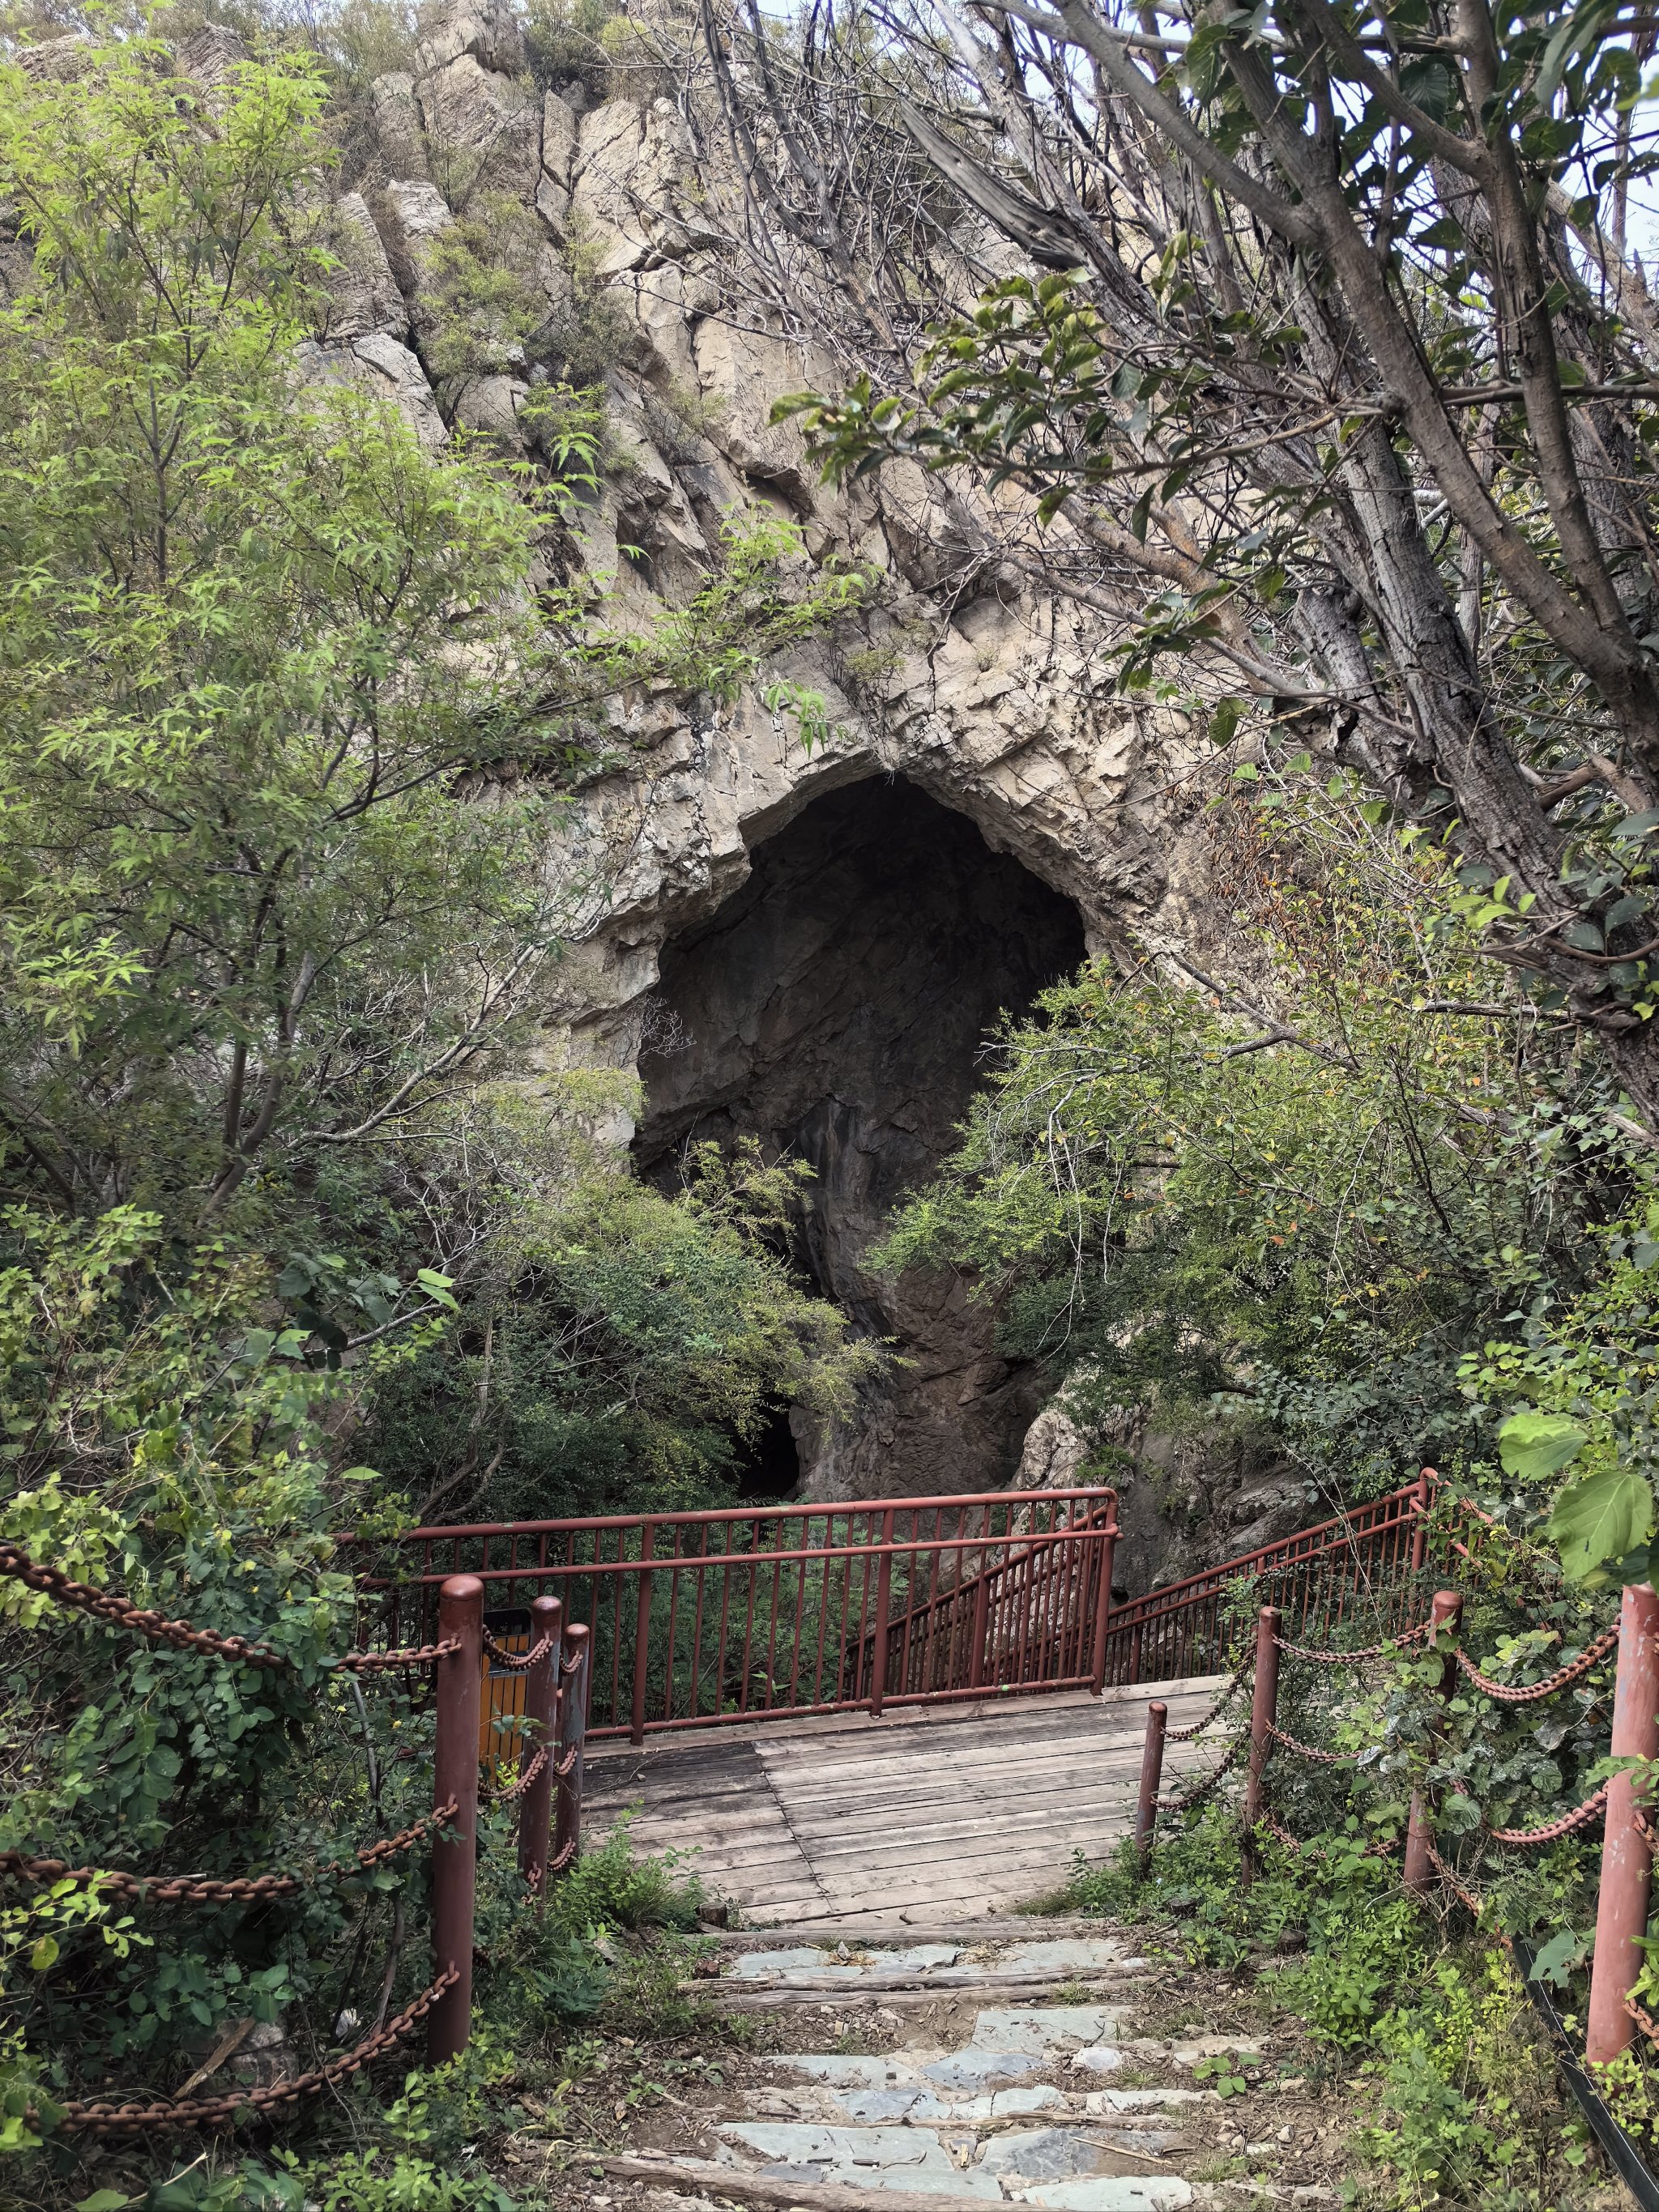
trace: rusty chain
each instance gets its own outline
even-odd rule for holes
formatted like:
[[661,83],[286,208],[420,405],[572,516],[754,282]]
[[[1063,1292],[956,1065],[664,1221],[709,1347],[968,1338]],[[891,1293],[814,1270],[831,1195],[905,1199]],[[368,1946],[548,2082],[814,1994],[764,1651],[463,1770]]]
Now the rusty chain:
[[1258,1815],[1259,1820],[1280,1844],[1298,1856],[1304,1855],[1304,1846],[1278,1819],[1269,1808],[1264,1806]]
[[[242,1637],[200,1629],[73,1578],[62,1571],[39,1564],[9,1540],[0,1539],[0,1576],[14,1579],[68,1607],[82,1611],[155,1641],[272,1669],[294,1667],[291,1657]],[[383,1651],[352,1651],[325,1665],[362,1674],[426,1664],[460,1650],[459,1640],[451,1638],[430,1646]]]
[[1165,1729],[1165,1741],[1190,1741],[1197,1737],[1227,1708],[1253,1670],[1255,1659],[1252,1655],[1235,1671],[1224,1690],[1200,1720],[1187,1727],[1177,1729]]
[[1203,1801],[1236,1765],[1249,1746],[1249,1732],[1245,1731],[1237,1735],[1224,1759],[1192,1790],[1173,1797],[1159,1797],[1154,1801],[1156,1811],[1171,1813],[1186,1811]]
[[512,1672],[527,1671],[544,1659],[554,1646],[556,1640],[553,1632],[548,1630],[533,1647],[522,1653],[509,1651],[487,1628],[483,1631],[483,1646],[489,1656],[501,1668]]
[[1579,1658],[1538,1683],[1519,1686],[1500,1684],[1482,1673],[1460,1647],[1453,1653],[1462,1671],[1483,1693],[1498,1702],[1517,1705],[1534,1701],[1553,1694],[1588,1673],[1617,1644],[1620,1631],[1616,1623],[1588,1647]]
[[579,1650],[574,1653],[562,1655],[560,1662],[561,1675],[568,1676],[574,1674],[583,1664],[583,1654]]
[[353,1855],[355,1862],[329,1862],[310,1876],[270,1875],[252,1877],[142,1876],[118,1870],[73,1868],[57,1859],[34,1858],[14,1850],[0,1851],[0,1870],[31,1881],[103,1885],[116,1894],[145,1902],[236,1902],[295,1894],[317,1882],[367,1872],[412,1847],[453,1818],[459,1808],[453,1797],[416,1824],[392,1837],[381,1839]]
[[1330,1666],[1365,1663],[1416,1641],[1429,1632],[1430,1623],[1422,1623],[1382,1644],[1351,1650],[1315,1648],[1297,1644],[1277,1636],[1273,1639],[1277,1649],[1285,1655],[1313,1663]]
[[581,1747],[572,1743],[562,1759],[554,1764],[553,1771],[556,1779],[562,1779],[568,1776],[575,1767]]
[[38,1564],[15,1545],[0,1538],[0,1575],[14,1579],[64,1605],[181,1649],[200,1650],[260,1667],[282,1668],[293,1664],[285,1656],[241,1637],[200,1630],[72,1578],[62,1571]]
[[398,1668],[422,1667],[460,1650],[460,1639],[451,1638],[427,1646],[396,1649],[382,1651],[370,1650],[349,1652],[337,1661],[325,1662],[331,1668],[368,1674]]
[[543,1745],[511,1784],[487,1795],[483,1802],[492,1807],[508,1804],[520,1798],[549,1765],[548,1748]]
[[1495,1842],[1521,1846],[1539,1844],[1559,1839],[1588,1825],[1603,1812],[1610,1784],[1604,1783],[1590,1797],[1559,1820],[1536,1828],[1505,1829],[1486,1829],[1486,1833]]
[[1659,2025],[1631,1995],[1626,1994],[1623,2001],[1625,2010],[1650,2042],[1659,2045]]
[[1357,1765],[1364,1756],[1364,1753],[1338,1754],[1306,1745],[1271,1723],[1269,1732],[1273,1741],[1295,1753],[1316,1764],[1336,1766]]
[[563,1871],[573,1861],[576,1856],[579,1838],[573,1836],[550,1862],[546,1872],[548,1877]]
[[[459,1978],[458,1969],[451,1965],[404,2009],[343,2057],[293,2080],[185,2104],[117,2105],[104,2101],[72,2101],[59,2107],[60,2124],[100,2135],[138,2132],[171,2126],[208,2127],[228,2124],[245,2110],[261,2112],[296,2103],[333,2082],[356,2075],[401,2041]],[[40,2113],[33,2110],[24,2115],[28,2124],[40,2125]]]

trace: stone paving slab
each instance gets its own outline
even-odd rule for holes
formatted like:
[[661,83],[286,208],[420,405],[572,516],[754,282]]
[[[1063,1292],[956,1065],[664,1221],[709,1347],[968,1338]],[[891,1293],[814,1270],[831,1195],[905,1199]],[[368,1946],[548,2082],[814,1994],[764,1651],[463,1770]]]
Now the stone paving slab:
[[1050,2060],[1042,2051],[1012,2051],[971,2048],[949,2054],[922,2067],[926,2078],[947,2088],[983,2089],[997,2084],[1013,2084],[1042,2070]]
[[773,2063],[812,2076],[833,2087],[871,2088],[917,2083],[917,2071],[903,2061],[880,2056],[793,2053],[778,2056]]
[[1119,2025],[1111,2013],[1101,2007],[1067,2006],[1036,2008],[988,2008],[979,2012],[969,2048],[1002,2051],[1057,2052],[1110,2040]]
[[1101,2177],[1038,2185],[1024,2190],[1018,2201],[1054,2208],[1054,2212],[1173,2212],[1194,2202],[1193,2186],[1177,2176],[1150,2176],[1143,2179],[1138,2177]]

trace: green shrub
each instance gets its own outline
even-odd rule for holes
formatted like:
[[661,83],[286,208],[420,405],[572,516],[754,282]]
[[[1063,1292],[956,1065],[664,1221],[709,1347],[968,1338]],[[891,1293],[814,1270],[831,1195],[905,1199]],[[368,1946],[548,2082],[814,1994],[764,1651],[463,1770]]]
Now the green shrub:
[[635,1855],[629,1837],[633,1812],[623,1814],[596,1850],[585,1854],[550,1893],[548,1921],[571,1936],[591,1936],[617,1929],[633,1932],[660,1929],[692,1932],[699,1927],[698,1911],[703,1894],[700,1881],[678,1872],[682,1854],[669,1852],[659,1856]]

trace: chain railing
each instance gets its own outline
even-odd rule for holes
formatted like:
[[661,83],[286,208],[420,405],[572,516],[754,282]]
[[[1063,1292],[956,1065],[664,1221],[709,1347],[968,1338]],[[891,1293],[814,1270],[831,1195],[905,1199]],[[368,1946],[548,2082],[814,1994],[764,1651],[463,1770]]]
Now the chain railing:
[[[1303,1741],[1277,1721],[1280,1660],[1322,1668],[1382,1663],[1424,1643],[1443,1660],[1435,1694],[1443,1704],[1461,1678],[1477,1694],[1509,1707],[1538,1703],[1583,1682],[1617,1651],[1610,1755],[1626,1764],[1576,1806],[1550,1820],[1517,1827],[1480,1823],[1484,1844],[1524,1850],[1543,1847],[1602,1823],[1603,1835],[1586,2043],[1587,2061],[1605,2065],[1627,2048],[1636,2028],[1659,2043],[1659,2032],[1631,1995],[1643,1965],[1651,1869],[1659,1836],[1638,1802],[1638,1777],[1659,1755],[1659,1596],[1645,1583],[1624,1589],[1620,1620],[1595,1636],[1577,1656],[1536,1682],[1515,1686],[1495,1680],[1472,1658],[1461,1642],[1462,1596],[1453,1590],[1435,1593],[1429,1616],[1382,1643],[1355,1650],[1307,1646],[1283,1635],[1283,1612],[1274,1605],[1259,1607],[1255,1647],[1201,1721],[1182,1731],[1169,1730],[1164,1701],[1149,1705],[1135,1838],[1144,1863],[1151,1850],[1158,1814],[1186,1814],[1207,1800],[1243,1760],[1248,1769],[1242,1809],[1246,1844],[1258,1828],[1295,1851],[1304,1848],[1266,1801],[1266,1771],[1275,1750],[1322,1768],[1361,1766],[1368,1750],[1338,1751]],[[1251,1718],[1219,1764],[1194,1786],[1173,1797],[1158,1796],[1164,1743],[1200,1735],[1249,1680],[1252,1684]],[[1434,1730],[1425,1784],[1413,1796],[1402,1875],[1407,1890],[1426,1894],[1437,1881],[1479,1917],[1483,1903],[1435,1844],[1431,1800],[1438,1730]]]
[[[292,1896],[317,1884],[370,1874],[426,1840],[431,1844],[434,1978],[404,2009],[347,2053],[293,2079],[190,2101],[55,2100],[28,2117],[31,2124],[106,2136],[231,2124],[244,2111],[265,2112],[295,2104],[356,2073],[395,2049],[424,2019],[431,2064],[453,2057],[469,2041],[481,1758],[494,1755],[495,1716],[484,1696],[484,1661],[523,1680],[522,1740],[517,1778],[487,1798],[489,1806],[516,1808],[520,1867],[540,1912],[550,1879],[571,1867],[579,1855],[590,1632],[580,1623],[564,1628],[560,1600],[539,1596],[531,1607],[532,1640],[522,1652],[506,1646],[483,1624],[483,1584],[476,1576],[448,1577],[439,1592],[436,1640],[419,1646],[350,1652],[323,1667],[373,1675],[400,1669],[433,1669],[436,1718],[434,1812],[404,1830],[307,1874],[275,1872],[246,1876],[154,1874],[83,1866],[17,1850],[0,1850],[0,1876],[29,1883],[94,1887],[141,1905],[245,1903]],[[293,1659],[251,1638],[196,1627],[33,1560],[16,1545],[0,1539],[0,1573],[58,1604],[161,1644],[268,1669],[293,1668]]]

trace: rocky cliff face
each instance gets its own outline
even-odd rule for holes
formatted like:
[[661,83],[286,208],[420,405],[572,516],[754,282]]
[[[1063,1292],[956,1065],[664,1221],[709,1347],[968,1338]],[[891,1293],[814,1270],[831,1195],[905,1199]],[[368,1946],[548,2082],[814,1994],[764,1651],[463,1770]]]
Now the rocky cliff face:
[[[990,1318],[956,1282],[878,1281],[863,1262],[893,1198],[938,1160],[969,1097],[982,1031],[1094,948],[1204,944],[1211,930],[1201,885],[1200,743],[1113,691],[1102,617],[1026,589],[1018,574],[976,548],[972,519],[918,470],[891,469],[845,496],[819,484],[794,428],[769,422],[779,396],[842,383],[848,363],[760,307],[732,246],[738,188],[713,132],[650,85],[609,98],[587,67],[533,75],[507,0],[444,0],[426,16],[412,69],[380,76],[335,205],[335,310],[312,369],[390,396],[434,447],[464,426],[533,461],[549,436],[540,387],[604,380],[613,458],[603,490],[549,553],[549,577],[611,579],[624,606],[681,603],[706,573],[724,520],[760,508],[794,520],[814,561],[838,554],[873,564],[885,586],[856,635],[803,649],[778,674],[822,693],[832,733],[810,750],[755,696],[716,712],[651,697],[617,709],[610,733],[618,765],[586,785],[551,865],[566,880],[576,939],[546,1031],[543,1069],[638,1069],[647,1100],[635,1150],[646,1171],[665,1176],[685,1140],[745,1132],[804,1154],[819,1171],[805,1242],[819,1279],[906,1361],[848,1432],[795,1437],[809,1495],[977,1487],[1012,1479],[1041,1390],[994,1355]],[[458,268],[486,267],[525,308],[479,340]],[[234,58],[227,33],[204,33],[184,58],[204,79]],[[1152,1550],[1180,1542],[1181,1516],[1147,1513]]]

